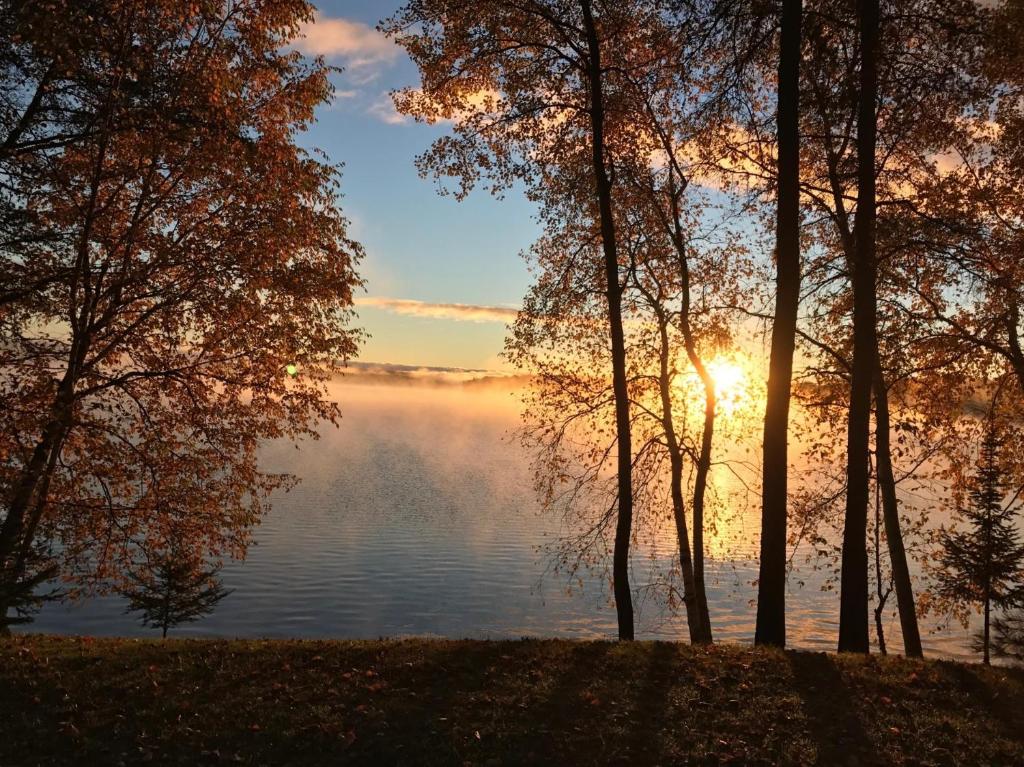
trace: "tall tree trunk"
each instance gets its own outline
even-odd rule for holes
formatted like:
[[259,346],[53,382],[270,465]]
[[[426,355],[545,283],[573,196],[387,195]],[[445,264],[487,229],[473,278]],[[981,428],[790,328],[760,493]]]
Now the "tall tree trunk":
[[879,645],[879,653],[884,656],[887,655],[887,648],[885,640],[883,620],[884,608],[884,603],[880,601],[876,606],[874,611],[874,615],[876,627],[876,631]]
[[648,294],[648,299],[658,314],[660,342],[659,357],[659,391],[662,402],[663,429],[670,458],[670,490],[679,550],[680,569],[684,592],[683,599],[687,616],[688,629],[691,643],[697,644],[709,641],[709,632],[698,603],[693,561],[685,516],[685,503],[683,493],[683,456],[673,420],[671,381],[669,374],[669,354],[668,319],[655,297]]
[[7,500],[7,514],[0,529],[0,562],[6,567],[8,561],[21,545],[21,537],[25,527],[25,516],[31,505],[43,478],[55,445],[61,440],[70,418],[78,367],[77,342],[73,346],[72,355],[68,368],[57,387],[46,424],[28,462],[20,473],[20,477]]
[[47,427],[43,437],[37,445],[9,505],[0,536],[0,626],[5,626],[16,601],[15,596],[26,584],[22,582],[37,526],[44,510],[50,482],[66,431],[64,424],[55,421]]
[[[0,529],[0,624],[4,624],[13,605],[12,601],[22,579],[40,517],[44,512],[51,479],[72,423],[76,392],[81,370],[90,347],[88,335],[74,330],[67,368],[58,385],[43,432],[7,503],[7,514]],[[27,580],[23,585],[35,586]],[[86,248],[83,244],[79,249],[80,253]]]
[[778,136],[778,184],[776,266],[776,296],[764,422],[761,545],[755,644],[784,646],[786,638],[785,619],[785,598],[787,514],[788,425],[800,284],[799,138],[799,89],[802,7],[802,0],[782,0],[777,128]]
[[879,0],[858,0],[860,40],[862,53],[858,118],[858,201],[855,230],[855,257],[852,270],[853,298],[853,355],[848,423],[846,511],[842,555],[839,640],[838,651],[869,653],[868,608],[868,562],[866,540],[869,487],[869,450],[872,383],[877,358],[875,233],[876,207],[875,151],[876,141],[877,58],[879,39]]
[[883,621],[884,609],[888,593],[883,590],[882,582],[881,553],[880,549],[881,505],[880,487],[876,475],[876,482],[874,524],[874,554],[877,602],[874,611],[876,630],[880,654],[887,655]]
[[676,196],[673,196],[673,218],[675,222],[672,237],[676,249],[681,285],[680,329],[688,359],[701,380],[705,398],[705,413],[700,450],[697,461],[693,497],[693,517],[695,606],[700,616],[700,621],[703,632],[699,641],[703,643],[713,642],[704,575],[704,518],[706,489],[711,462],[716,411],[715,383],[698,351],[690,320],[692,307],[690,271],[686,245],[683,236]]
[[[687,357],[701,381],[705,396],[705,414],[700,453],[697,460],[693,499],[694,539],[693,559],[694,579],[694,607],[698,614],[701,634],[693,641],[710,644],[713,640],[704,575],[704,517],[706,489],[711,462],[716,410],[715,383],[699,353],[690,320],[692,305],[688,249],[683,233],[679,204],[682,189],[677,189],[673,180],[671,193],[672,223],[665,222],[676,252],[681,286],[681,302],[679,314],[679,324]],[[670,168],[670,179],[675,176]]]
[[[101,134],[96,158],[93,164],[89,195],[82,230],[78,237],[75,266],[71,271],[70,292],[76,298],[81,290],[81,302],[68,313],[71,332],[68,366],[58,386],[46,425],[29,461],[8,501],[7,515],[0,529],[0,594],[7,595],[0,598],[0,623],[5,623],[21,572],[22,554],[29,552],[39,516],[26,521],[25,517],[31,506],[38,515],[43,511],[52,471],[72,422],[75,392],[82,368],[90,348],[90,336],[86,329],[99,297],[90,282],[89,244],[97,216],[103,168],[109,144],[112,110],[106,109],[105,131]],[[39,498],[40,488],[44,488],[43,497]]]
[[885,608],[892,589],[891,585],[887,588],[883,588],[883,576],[881,564],[881,527],[883,523],[882,518],[882,492],[877,473],[876,467],[874,524],[874,554],[877,600],[874,610],[874,617],[880,655],[888,655],[883,622]]
[[697,604],[706,633],[703,641],[711,643],[712,637],[704,573],[704,515],[706,490],[710,469],[716,410],[716,400],[713,381],[702,364],[699,369],[705,384],[705,415],[702,436],[701,449],[698,458],[693,497],[695,581]]
[[600,222],[607,288],[608,317],[611,345],[617,443],[618,496],[617,520],[613,559],[613,588],[617,613],[619,639],[631,641],[634,637],[634,620],[629,575],[629,551],[631,542],[633,509],[631,428],[626,367],[625,342],[621,306],[622,288],[620,284],[616,232],[612,209],[612,186],[605,162],[603,79],[600,44],[593,17],[590,0],[581,0],[589,57],[588,66],[593,170],[600,211]]
[[0,564],[6,572],[21,541],[25,515],[35,494],[53,445],[60,430],[60,424],[55,419],[47,425],[41,438],[34,448],[33,452],[7,502],[7,513],[0,529]]
[[922,657],[923,653],[912,585],[900,522],[895,478],[892,463],[890,436],[890,418],[887,385],[876,353],[876,368],[874,381],[876,416],[876,433],[875,442],[878,482],[882,503],[887,543],[897,601],[905,655],[909,657]]
[[0,529],[0,625],[6,625],[10,611],[14,606],[15,596],[25,584],[21,584],[37,526],[45,508],[49,485],[69,427],[73,395],[73,378],[70,371],[61,382],[48,423],[7,503],[7,514]]
[[671,491],[674,521],[678,540],[680,564],[684,593],[683,598],[686,611],[689,635],[692,644],[700,644],[708,641],[703,615],[698,602],[694,569],[685,517],[685,505],[682,490],[682,482],[683,466],[681,454],[677,444],[675,451],[670,450],[671,480]]
[[992,533],[993,528],[991,506],[986,510],[985,541],[985,568],[983,578],[983,663],[990,666],[990,620],[992,589],[993,550]]

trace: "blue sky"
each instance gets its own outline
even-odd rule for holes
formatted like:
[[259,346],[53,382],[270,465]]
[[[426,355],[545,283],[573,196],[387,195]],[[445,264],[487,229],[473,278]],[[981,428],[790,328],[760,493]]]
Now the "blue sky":
[[406,121],[394,112],[388,94],[390,90],[419,83],[416,69],[401,50],[382,38],[372,27],[400,6],[398,0],[322,0],[318,20],[299,47],[347,70],[334,79],[338,94],[333,104],[320,109],[317,122],[301,142],[324,150],[332,161],[344,163],[342,208],[352,223],[352,234],[367,249],[362,271],[367,282],[366,295],[359,309],[361,323],[371,335],[360,356],[365,361],[478,368],[497,368],[505,331],[502,312],[481,313],[451,305],[518,307],[530,280],[520,254],[536,237],[538,229],[532,218],[533,208],[520,193],[511,193],[499,201],[480,189],[461,202],[438,194],[434,179],[420,179],[413,162],[445,128]]

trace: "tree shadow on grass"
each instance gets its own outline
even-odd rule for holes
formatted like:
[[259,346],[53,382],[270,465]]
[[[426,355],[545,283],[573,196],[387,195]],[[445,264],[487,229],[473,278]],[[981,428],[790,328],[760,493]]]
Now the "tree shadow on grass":
[[[531,747],[519,750],[531,764],[571,764],[583,759],[597,759],[604,764],[664,764],[672,735],[679,724],[673,716],[670,693],[679,682],[681,668],[678,645],[668,642],[643,643],[638,645],[617,645],[614,641],[566,646],[569,657],[559,664],[558,677],[530,715],[543,724],[540,733],[535,733]],[[577,750],[583,741],[590,743],[586,758]]]
[[[560,658],[557,664],[559,676],[541,686],[541,676],[552,674],[552,668],[545,668],[549,660],[542,652],[535,661],[537,698],[522,703],[530,712],[523,716],[536,723],[536,728],[531,731],[508,733],[509,753],[534,764],[554,764],[568,757],[566,745],[569,734],[576,735],[580,732],[592,732],[595,739],[602,739],[605,733],[599,723],[601,716],[600,711],[595,711],[592,702],[598,699],[592,687],[595,680],[595,670],[606,666],[608,653],[613,646],[611,642],[564,644],[561,649],[567,657]],[[554,646],[546,643],[538,643],[537,648]]]
[[[587,704],[597,672],[606,666],[612,643],[561,643],[529,640],[511,643],[441,643],[427,648],[414,670],[400,668],[405,657],[392,657],[391,670],[403,678],[404,690],[391,687],[382,691],[376,700],[379,716],[356,727],[360,736],[343,752],[328,740],[312,750],[334,751],[346,764],[375,765],[469,764],[512,765],[572,764],[577,761],[572,745],[588,737],[598,741],[602,736],[601,713]],[[383,671],[382,680],[393,676],[389,671]]]
[[863,763],[870,746],[867,733],[858,713],[854,697],[836,666],[834,658],[822,653],[791,652],[786,654],[792,670],[795,691],[802,699],[810,737],[817,747],[817,765],[843,765],[851,763]]
[[681,726],[682,722],[672,722],[670,699],[670,692],[675,682],[679,681],[673,671],[678,665],[678,648],[675,644],[666,642],[655,642],[648,653],[649,661],[633,694],[631,702],[631,717],[633,725],[626,743],[629,758],[639,764],[657,764],[665,753],[669,733],[674,727]]
[[[999,733],[1011,741],[1020,741],[1024,732],[1024,709],[1006,704],[994,690],[993,685],[985,683],[980,674],[985,673],[984,666],[973,667],[965,664],[938,662],[937,669],[951,681],[951,688],[957,691],[955,713],[962,713],[965,706],[971,706],[982,709],[978,715],[979,719],[990,722]],[[1018,683],[1024,682],[1020,669],[999,669],[1008,676],[1016,676]]]

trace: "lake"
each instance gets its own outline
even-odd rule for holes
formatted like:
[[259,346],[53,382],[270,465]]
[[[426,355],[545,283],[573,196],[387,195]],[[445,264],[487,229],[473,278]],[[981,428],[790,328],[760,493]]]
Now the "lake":
[[[559,536],[560,520],[540,512],[533,488],[528,455],[510,434],[519,422],[518,397],[502,385],[459,385],[429,376],[390,383],[359,376],[335,386],[344,415],[339,428],[324,427],[321,439],[299,445],[266,445],[261,460],[267,470],[292,472],[303,480],[293,491],[278,494],[245,561],[230,564],[223,570],[224,585],[234,590],[209,617],[173,630],[173,636],[360,638],[407,635],[488,638],[545,637],[614,638],[615,617],[607,583],[599,572],[584,578],[582,586],[569,590],[565,577],[549,571],[550,560],[540,547]],[[728,516],[708,547],[709,603],[716,641],[748,643],[753,635],[758,515],[752,509]],[[824,575],[798,564],[789,584],[788,625],[791,646],[832,651],[837,637],[838,591],[823,591]],[[141,628],[119,598],[103,597],[72,604],[46,606],[28,631],[105,635],[158,636],[158,632]],[[663,598],[641,594],[637,604],[639,638],[686,639],[685,616],[668,609]],[[972,659],[969,633],[956,625],[943,630],[927,620],[922,627],[927,654]],[[671,538],[634,556],[633,585],[643,587],[655,564],[673,556]],[[890,609],[886,626],[890,648],[900,649],[898,625]]]

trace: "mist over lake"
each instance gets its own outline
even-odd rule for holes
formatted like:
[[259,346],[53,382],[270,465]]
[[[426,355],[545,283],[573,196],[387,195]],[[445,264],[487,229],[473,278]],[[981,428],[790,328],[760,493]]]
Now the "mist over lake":
[[[615,635],[615,615],[604,573],[589,573],[570,590],[566,575],[551,571],[552,559],[542,547],[559,536],[561,520],[540,510],[532,485],[529,456],[512,433],[520,425],[520,403],[514,382],[466,383],[435,373],[388,383],[371,376],[356,376],[333,386],[344,413],[339,428],[323,425],[320,439],[295,447],[283,442],[265,446],[261,459],[265,470],[291,472],[302,480],[291,492],[277,494],[245,562],[230,562],[223,572],[225,586],[234,590],[210,616],[175,629],[176,636],[352,638],[419,635],[484,638],[552,637],[607,638]],[[753,639],[759,521],[755,502],[750,509],[724,515],[708,545],[709,587],[717,641],[749,643]],[[837,592],[822,590],[824,575],[808,567],[798,555],[788,589],[789,631],[793,647],[831,651],[837,627]],[[47,605],[30,627],[32,631],[77,634],[150,636],[115,597],[96,597],[77,603]],[[645,639],[686,640],[686,621],[682,609],[669,609],[662,592],[642,590],[656,569],[667,569],[676,543],[669,537],[661,547],[638,547],[633,560],[633,580],[639,587],[638,636]],[[926,620],[924,642],[928,654],[969,659],[970,634],[956,623],[943,629]],[[898,619],[888,609],[885,630],[892,651],[900,652]]]

